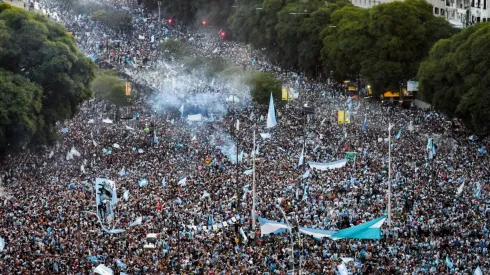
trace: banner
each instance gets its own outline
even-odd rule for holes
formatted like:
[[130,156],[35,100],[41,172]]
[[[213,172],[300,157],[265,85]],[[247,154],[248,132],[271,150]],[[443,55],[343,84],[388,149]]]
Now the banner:
[[344,112],[345,111],[342,110],[338,111],[338,124],[344,124]]
[[346,158],[351,160],[356,158],[356,152],[347,152],[346,154]]
[[282,88],[282,100],[288,100],[289,94],[287,88]]
[[126,88],[125,86],[126,92],[126,96],[130,96],[131,94],[131,84],[130,82],[126,82]]

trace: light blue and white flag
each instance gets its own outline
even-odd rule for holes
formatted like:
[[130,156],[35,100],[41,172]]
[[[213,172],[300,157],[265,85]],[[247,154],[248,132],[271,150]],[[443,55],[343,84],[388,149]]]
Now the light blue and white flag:
[[130,227],[137,226],[137,225],[141,225],[142,223],[143,217],[140,217],[136,218],[136,220],[130,224]]
[[446,255],[446,259],[445,262],[448,268],[452,269],[453,267],[453,263],[450,258],[449,255]]
[[474,196],[479,199],[481,199],[481,186],[480,182],[476,182],[475,185],[476,183],[476,187],[474,189]]
[[126,190],[123,195],[124,200],[127,202],[129,199],[129,192],[131,191],[127,190]]
[[310,169],[309,169],[303,174],[302,178],[305,179],[309,177],[310,175]]
[[5,241],[1,236],[0,238],[0,252],[3,252],[5,248]]
[[273,234],[277,234],[285,232],[289,230],[289,226],[287,224],[270,220],[265,219],[258,217],[260,228],[261,236]]
[[242,228],[240,227],[239,231],[243,239],[243,241],[244,243],[248,242],[248,239]]
[[245,185],[243,188],[243,193],[242,200],[245,200],[250,187],[250,185]]
[[185,177],[179,181],[178,184],[178,185],[182,187],[186,186],[186,181],[187,177]]
[[87,259],[89,261],[96,263],[98,262],[98,258],[95,256],[88,256]]
[[362,127],[362,132],[365,132],[367,125],[367,116],[365,116],[364,121]]
[[296,200],[299,200],[299,190],[300,192],[299,188],[296,188],[296,190],[295,194]]
[[272,92],[270,95],[270,100],[268,113],[267,120],[267,128],[271,128],[277,125],[277,121],[276,120],[274,104],[273,99]]
[[303,193],[303,194],[302,200],[304,200],[302,201],[307,200],[307,192],[308,186],[304,186]]
[[483,275],[481,268],[479,266],[475,269],[474,274],[475,275]]
[[298,163],[298,167],[302,165],[304,161],[304,144],[301,152],[301,153],[299,157]]
[[210,226],[214,225],[214,220],[213,215],[209,215],[208,218],[208,225]]
[[345,263],[342,262],[341,264],[337,266],[338,273],[341,275],[349,275],[348,269],[347,268],[345,264]]
[[482,146],[482,147],[478,149],[478,154],[482,155],[486,155],[487,154],[487,150],[486,150],[485,146]]
[[114,275],[114,274],[113,270],[103,264],[98,265],[93,271],[94,273],[102,275]]
[[427,147],[428,155],[428,159],[433,159],[436,153],[436,151],[435,147],[433,143],[433,139],[429,137]]
[[375,239],[379,240],[381,237],[381,227],[386,220],[387,216],[382,216],[382,217],[363,223],[359,225],[340,230],[330,237],[335,240],[337,239],[341,239],[345,238],[350,239]]
[[142,178],[138,183],[139,187],[145,187],[148,183],[147,179],[146,178]]
[[122,269],[126,269],[127,267],[128,266],[119,259],[117,258],[115,259],[116,265],[117,267]]
[[125,167],[123,167],[120,172],[119,174],[121,177],[126,176],[126,172]]
[[162,187],[166,187],[167,185],[166,178],[164,177],[161,183],[162,183]]
[[245,170],[243,174],[247,175],[251,175],[253,173],[253,169],[248,169],[250,170]]
[[399,139],[400,138],[402,133],[402,129],[399,129],[399,130],[396,136],[394,137],[397,139]]

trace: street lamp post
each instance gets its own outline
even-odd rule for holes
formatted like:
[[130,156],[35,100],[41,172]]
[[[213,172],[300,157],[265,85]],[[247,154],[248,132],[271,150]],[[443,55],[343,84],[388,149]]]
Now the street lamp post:
[[276,203],[275,205],[280,211],[284,218],[287,225],[289,229],[291,242],[291,260],[293,275],[294,273],[294,242],[292,228],[290,224],[284,211],[280,205],[280,204],[282,200],[283,199],[279,198]]
[[161,25],[161,9],[162,1],[159,1],[157,2],[158,6],[158,12],[159,16],[158,17],[159,25]]

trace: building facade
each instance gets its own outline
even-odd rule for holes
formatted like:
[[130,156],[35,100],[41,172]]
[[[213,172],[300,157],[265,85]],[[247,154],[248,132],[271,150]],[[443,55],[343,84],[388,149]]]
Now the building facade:
[[[486,22],[490,21],[490,0],[425,0],[433,6],[433,15],[446,18],[453,26],[462,28],[479,22]],[[363,8],[369,8],[379,4],[396,1],[398,0],[351,0],[353,5]]]

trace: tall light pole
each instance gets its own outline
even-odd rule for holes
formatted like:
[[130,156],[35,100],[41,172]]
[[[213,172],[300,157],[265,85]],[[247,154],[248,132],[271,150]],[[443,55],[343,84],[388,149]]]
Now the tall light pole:
[[278,198],[275,205],[280,211],[284,218],[287,225],[289,229],[291,242],[291,256],[292,272],[293,270],[292,274],[294,274],[294,242],[292,228],[290,224],[284,211],[280,205],[282,198]]
[[161,9],[162,1],[158,1],[157,3],[158,5],[158,16],[159,26],[161,26]]
[[256,223],[255,219],[256,215],[255,213],[256,209],[256,186],[255,182],[256,178],[255,168],[256,148],[256,135],[255,130],[254,128],[253,139],[253,174],[252,193],[252,197],[253,201],[252,208],[252,231],[255,231]]

